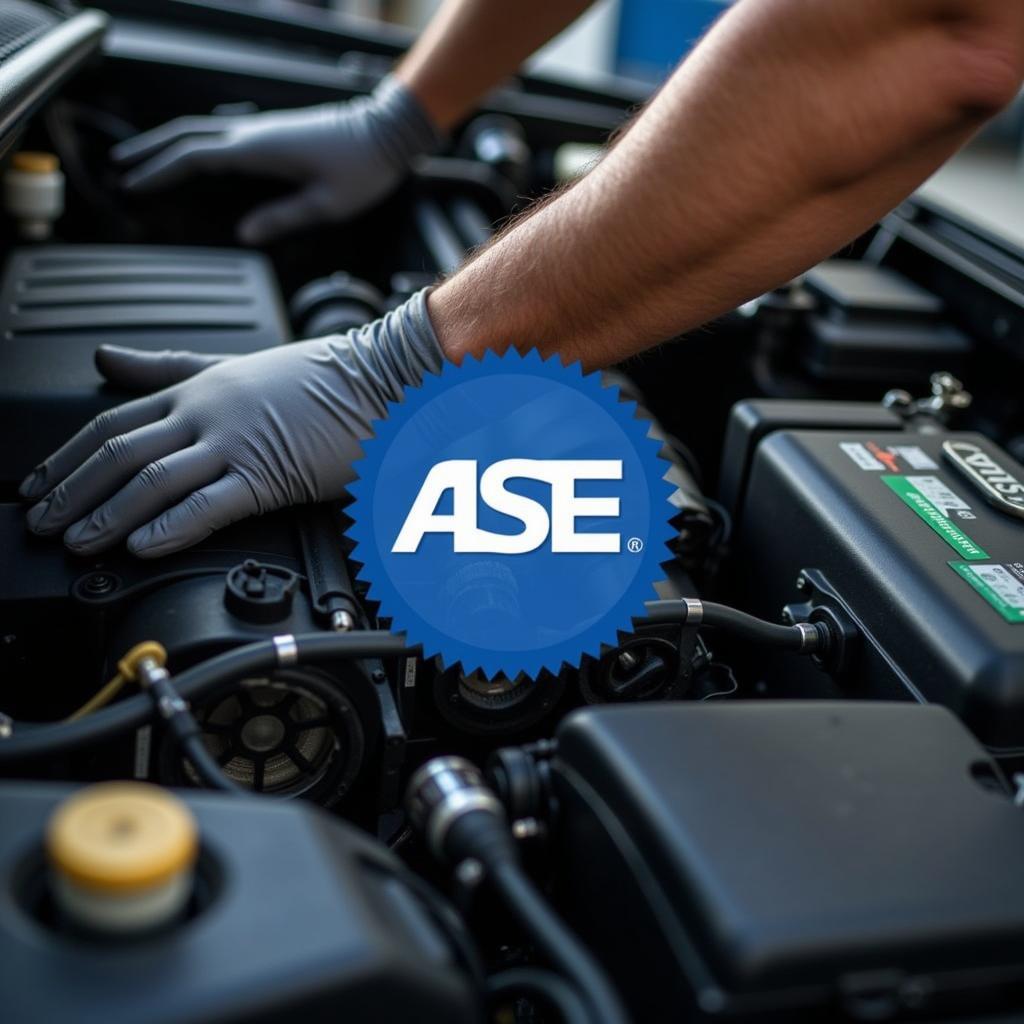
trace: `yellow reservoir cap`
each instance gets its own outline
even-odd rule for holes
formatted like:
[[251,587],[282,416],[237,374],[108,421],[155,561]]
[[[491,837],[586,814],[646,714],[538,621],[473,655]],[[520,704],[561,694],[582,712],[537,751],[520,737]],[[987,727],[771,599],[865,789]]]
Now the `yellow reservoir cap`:
[[157,786],[133,781],[92,785],[63,802],[51,817],[47,832],[47,849],[53,869],[81,888],[105,891],[124,895],[163,884],[191,868],[197,856],[198,830],[192,813],[181,800]]
[[38,151],[19,151],[13,155],[11,165],[13,169],[21,172],[37,174],[52,174],[59,169],[59,161],[57,156],[51,153]]

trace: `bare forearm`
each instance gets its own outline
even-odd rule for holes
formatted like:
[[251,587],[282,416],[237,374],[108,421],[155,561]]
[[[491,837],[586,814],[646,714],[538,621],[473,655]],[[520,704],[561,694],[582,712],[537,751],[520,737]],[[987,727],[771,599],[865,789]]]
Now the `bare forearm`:
[[745,0],[727,14],[615,147],[585,179],[515,227],[431,296],[430,313],[448,354],[454,358],[488,348],[539,346],[596,367],[616,361],[707,320],[802,271],[855,237],[912,191],[1012,95],[1024,62],[1024,7],[1019,0],[980,0],[976,3],[872,0],[840,5],[828,0]]
[[573,21],[593,0],[455,0],[446,0],[423,34],[398,67],[396,74],[412,91],[441,130],[449,130],[470,111],[481,96],[515,71],[528,56]]

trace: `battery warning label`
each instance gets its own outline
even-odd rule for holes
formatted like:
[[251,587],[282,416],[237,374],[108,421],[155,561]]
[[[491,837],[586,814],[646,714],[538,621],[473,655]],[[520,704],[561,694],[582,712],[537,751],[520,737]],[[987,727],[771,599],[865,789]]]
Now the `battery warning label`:
[[861,469],[867,471],[898,473],[907,468],[914,470],[938,470],[938,465],[920,446],[912,445],[882,446],[872,441],[867,443],[851,442],[842,442],[838,447]]
[[881,477],[884,483],[937,534],[965,560],[974,561],[989,559],[988,553],[971,539],[953,520],[972,520],[976,518],[970,506],[936,476],[899,476],[887,475]]
[[919,446],[911,445],[891,446],[888,450],[905,462],[914,470],[938,470],[938,464]]
[[1008,623],[1024,623],[1024,563],[986,564],[953,561],[948,564],[979,593]]
[[857,464],[862,470],[883,472],[886,468],[884,463],[878,459],[870,452],[865,444],[849,442],[840,443],[841,450]]

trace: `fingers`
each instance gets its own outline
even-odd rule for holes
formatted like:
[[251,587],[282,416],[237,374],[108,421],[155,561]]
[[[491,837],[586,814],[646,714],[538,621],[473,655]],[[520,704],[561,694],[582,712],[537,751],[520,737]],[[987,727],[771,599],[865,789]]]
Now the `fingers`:
[[126,434],[118,434],[105,441],[94,454],[70,474],[27,514],[28,528],[39,535],[50,535],[61,531],[93,509],[146,465],[164,457],[188,444],[190,440],[182,427],[175,427],[167,420],[145,426]]
[[188,116],[178,118],[119,143],[111,149],[110,155],[113,160],[120,163],[135,162],[189,136],[218,134],[227,126],[228,117]]
[[124,539],[131,532],[189,494],[216,479],[224,471],[224,465],[217,456],[202,445],[193,445],[147,465],[117,493],[93,512],[70,527],[64,535],[64,542],[74,553],[92,555]]
[[21,485],[19,492],[26,499],[36,499],[50,491],[112,438],[125,434],[162,419],[169,408],[169,398],[164,394],[157,394],[126,403],[100,414],[32,472]]
[[163,389],[190,377],[208,367],[224,360],[229,356],[166,350],[158,352],[145,351],[111,345],[102,345],[97,348],[94,358],[97,369],[110,382],[129,391],[149,392]]
[[255,494],[249,483],[240,474],[230,473],[213,483],[193,493],[187,498],[129,536],[128,549],[139,557],[152,558],[169,554],[196,544],[218,529],[254,514],[260,510]]
[[239,240],[245,244],[252,245],[260,244],[314,224],[324,216],[314,188],[308,188],[278,200],[267,203],[250,212],[239,223],[237,233]]
[[225,165],[225,159],[231,148],[227,140],[219,136],[201,136],[196,138],[175,142],[126,174],[122,181],[122,186],[131,191],[145,191],[167,187],[180,181],[198,171],[221,170]]

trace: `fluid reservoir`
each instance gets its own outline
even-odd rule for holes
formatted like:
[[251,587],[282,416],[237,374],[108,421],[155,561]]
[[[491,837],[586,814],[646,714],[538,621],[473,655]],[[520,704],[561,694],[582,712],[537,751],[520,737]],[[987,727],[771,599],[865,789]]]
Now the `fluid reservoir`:
[[477,985],[463,966],[446,932],[409,881],[408,869],[382,841],[303,800],[252,798],[209,791],[169,791],[137,783],[104,784],[85,788],[0,779],[0,1020],[5,1024],[199,1024],[251,1021],[435,1024],[479,1024],[483,1017]]
[[58,159],[54,154],[45,152],[21,151],[14,154],[4,176],[4,200],[6,212],[17,221],[21,236],[27,240],[40,241],[50,238],[55,221],[63,214],[65,177],[60,169]]
[[191,811],[181,800],[159,787],[132,782],[91,785],[61,803],[50,820],[47,836],[52,891],[57,905],[73,923],[87,930],[122,934],[155,929],[177,918],[187,904],[193,889],[193,871],[198,849],[198,831]]

